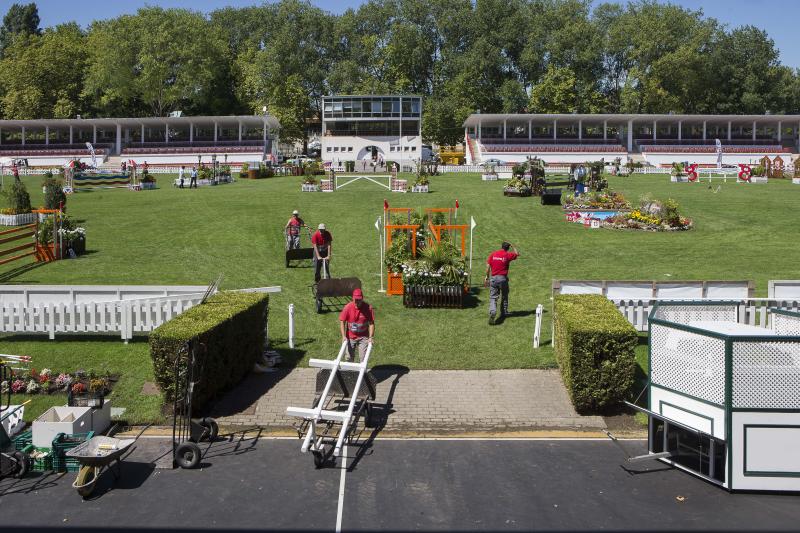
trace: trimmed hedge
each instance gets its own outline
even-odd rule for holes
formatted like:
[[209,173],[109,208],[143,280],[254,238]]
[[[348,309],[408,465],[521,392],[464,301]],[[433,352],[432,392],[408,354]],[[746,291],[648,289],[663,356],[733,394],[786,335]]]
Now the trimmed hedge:
[[221,292],[208,299],[204,304],[193,307],[154,330],[149,337],[150,350],[154,368],[155,378],[169,403],[174,400],[174,380],[175,358],[182,346],[188,341],[195,338],[206,348],[197,350],[200,374],[194,378],[198,382],[194,389],[193,407],[201,408],[213,397],[239,383],[252,369],[254,364],[261,356],[265,347],[269,296],[261,293],[247,293]]
[[554,324],[555,353],[563,379],[576,411],[582,414],[599,412],[623,400],[634,383],[636,365],[634,351],[638,341],[637,332],[618,310],[614,304],[602,295],[558,295],[555,299]]

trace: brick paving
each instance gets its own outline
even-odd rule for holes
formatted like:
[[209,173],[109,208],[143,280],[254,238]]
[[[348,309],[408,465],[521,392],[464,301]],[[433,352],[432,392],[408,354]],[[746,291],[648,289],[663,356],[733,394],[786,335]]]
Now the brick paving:
[[[408,370],[404,368],[380,367],[372,370],[378,381],[375,411],[384,415],[384,431],[413,432],[439,431],[443,432],[500,431],[559,429],[599,430],[606,427],[602,417],[578,415],[572,406],[557,370],[497,370],[475,371],[453,370]],[[296,420],[285,415],[286,406],[310,407],[314,397],[316,369],[295,367],[267,374],[254,374],[218,402],[211,414],[224,426],[257,426],[278,430],[291,428]]]

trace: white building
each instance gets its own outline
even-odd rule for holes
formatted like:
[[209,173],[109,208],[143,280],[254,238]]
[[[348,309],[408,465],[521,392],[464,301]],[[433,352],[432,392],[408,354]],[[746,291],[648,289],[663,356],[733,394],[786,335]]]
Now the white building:
[[382,95],[354,96],[323,96],[322,139],[322,160],[341,167],[345,161],[382,160],[397,162],[401,165],[410,165],[412,161],[420,159],[422,152],[421,120],[422,112],[422,99],[418,96]]

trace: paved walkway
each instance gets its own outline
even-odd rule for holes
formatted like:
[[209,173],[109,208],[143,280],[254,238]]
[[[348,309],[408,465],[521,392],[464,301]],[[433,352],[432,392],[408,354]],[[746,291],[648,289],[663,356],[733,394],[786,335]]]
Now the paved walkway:
[[[557,370],[430,371],[422,370],[408,370],[402,367],[380,367],[372,371],[378,381],[376,402],[381,413],[385,415],[384,431],[413,432],[479,432],[492,431],[496,432],[553,429],[601,430],[606,427],[602,417],[578,415],[572,406]],[[290,370],[282,369],[274,373],[252,375],[217,404],[211,414],[224,426],[260,426],[278,430],[289,429],[296,420],[285,415],[286,406],[311,407],[314,396],[316,369],[297,368]]]

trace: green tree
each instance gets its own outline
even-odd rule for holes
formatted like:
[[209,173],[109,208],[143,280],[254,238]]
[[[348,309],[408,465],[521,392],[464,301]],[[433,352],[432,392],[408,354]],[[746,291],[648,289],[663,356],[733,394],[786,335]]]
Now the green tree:
[[93,23],[89,35],[89,66],[85,84],[85,94],[98,102],[101,111],[109,115],[132,114],[147,114],[161,116],[176,109],[201,112],[207,108],[207,97],[215,77],[220,58],[224,57],[224,43],[202,14],[184,9],[163,9],[155,7],[148,7],[139,10],[135,15],[125,15],[115,19]]
[[0,101],[4,116],[11,119],[68,118],[84,111],[85,104],[82,98],[83,81],[86,74],[86,37],[75,22],[46,29],[42,35],[18,36],[6,50],[5,56],[0,62],[0,85],[3,95]]
[[3,19],[3,24],[0,28],[0,58],[2,58],[6,49],[11,43],[16,36],[21,36],[35,35],[40,33],[39,25],[40,19],[38,13],[38,9],[35,3],[23,4],[13,3]]

